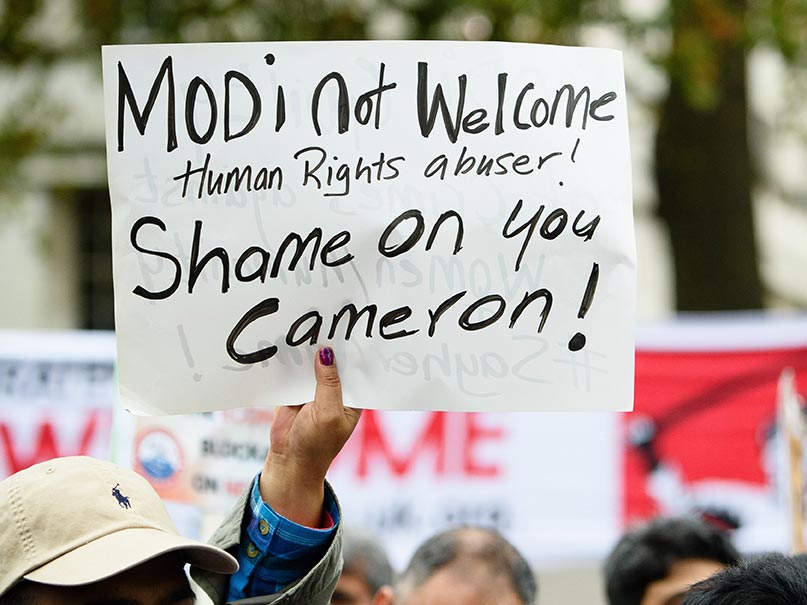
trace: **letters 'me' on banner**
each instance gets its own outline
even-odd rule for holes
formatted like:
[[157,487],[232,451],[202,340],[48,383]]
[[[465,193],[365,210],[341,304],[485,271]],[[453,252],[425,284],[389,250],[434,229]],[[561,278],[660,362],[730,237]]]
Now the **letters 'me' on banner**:
[[146,413],[178,413],[250,405],[296,404],[311,399],[313,347],[326,344],[335,348],[348,404],[369,408],[476,410],[627,410],[632,406],[635,270],[626,104],[621,54],[613,50],[496,43],[271,43],[104,47],[103,58],[109,181],[112,201],[118,356],[122,402],[131,410]]

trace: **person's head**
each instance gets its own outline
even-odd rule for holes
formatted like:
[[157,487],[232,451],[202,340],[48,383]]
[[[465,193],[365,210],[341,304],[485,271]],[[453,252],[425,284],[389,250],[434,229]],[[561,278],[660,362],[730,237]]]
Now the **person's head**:
[[739,562],[740,555],[731,542],[727,533],[696,517],[674,517],[657,519],[625,533],[607,558],[604,569],[606,590],[609,605],[678,605],[689,586]]
[[447,530],[430,538],[417,549],[407,567],[395,584],[394,605],[529,605],[535,602],[537,591],[537,582],[529,565],[517,549],[495,530],[475,527],[464,527]]
[[3,563],[0,567],[0,605],[38,603],[69,605],[97,602],[125,601],[134,605],[183,605],[192,603],[192,593],[183,569],[186,562],[209,571],[228,574],[238,570],[235,559],[222,550],[184,538],[177,532],[157,494],[144,478],[132,471],[110,463],[87,457],[64,457],[38,464],[17,473],[0,482],[0,547]]
[[807,605],[807,568],[804,561],[774,553],[751,559],[738,566],[732,567],[694,585],[683,600],[682,605],[734,605],[738,603],[745,605]]
[[343,534],[342,553],[344,562],[342,572],[331,598],[331,605],[389,605],[392,601],[393,570],[385,551],[375,539],[368,534],[356,529],[346,528]]

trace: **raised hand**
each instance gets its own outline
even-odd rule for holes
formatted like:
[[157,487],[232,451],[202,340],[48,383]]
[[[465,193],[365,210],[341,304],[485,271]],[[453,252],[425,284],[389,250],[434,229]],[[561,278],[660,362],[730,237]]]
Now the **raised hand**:
[[277,407],[270,433],[271,442],[260,480],[261,496],[277,513],[301,525],[317,527],[321,519],[324,496],[324,480],[331,463],[349,438],[358,422],[361,410],[343,406],[341,386],[332,348],[323,346],[318,352],[315,361],[316,387],[314,401],[301,405]]

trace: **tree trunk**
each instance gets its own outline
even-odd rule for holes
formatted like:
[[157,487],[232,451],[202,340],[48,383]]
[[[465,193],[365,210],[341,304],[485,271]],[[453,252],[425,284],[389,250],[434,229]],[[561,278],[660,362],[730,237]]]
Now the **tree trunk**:
[[[662,106],[656,145],[656,175],[659,197],[659,214],[668,224],[674,258],[677,309],[685,311],[756,309],[763,305],[758,269],[751,200],[752,170],[747,135],[746,54],[740,34],[721,39],[715,36],[714,13],[705,16],[700,8],[707,4],[717,5],[717,0],[710,2],[674,2],[674,50],[685,39],[690,45],[693,39],[709,40],[706,69],[712,68],[714,101],[698,107],[684,83],[693,79],[676,76],[674,51],[670,91]],[[734,9],[741,11],[740,3],[734,2]]]

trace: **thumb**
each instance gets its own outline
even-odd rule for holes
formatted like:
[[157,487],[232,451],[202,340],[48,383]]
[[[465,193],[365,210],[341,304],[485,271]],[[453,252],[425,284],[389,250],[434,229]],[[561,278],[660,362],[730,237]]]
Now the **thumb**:
[[346,419],[348,424],[344,427],[348,432],[346,439],[356,426],[361,415],[361,409],[345,407],[343,403],[341,382],[335,360],[335,355],[332,347],[324,346],[318,350],[315,362],[316,388],[315,392],[314,405],[321,413],[326,414],[332,419]]

